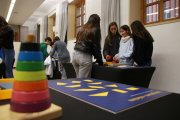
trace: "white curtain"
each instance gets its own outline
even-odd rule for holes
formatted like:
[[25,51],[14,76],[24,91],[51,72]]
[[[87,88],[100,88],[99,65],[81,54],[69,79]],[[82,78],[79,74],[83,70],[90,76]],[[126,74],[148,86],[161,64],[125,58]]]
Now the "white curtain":
[[61,8],[59,12],[60,12],[60,20],[59,20],[60,22],[59,33],[60,31],[59,35],[61,36],[59,36],[62,41],[65,41],[65,39],[67,28],[68,18],[67,13],[68,15],[67,11],[68,13],[67,9],[68,11],[68,1],[66,0],[67,1],[63,1],[62,4]]
[[48,16],[44,16],[43,19],[43,31],[42,34],[43,32],[42,39],[43,40],[39,40],[43,42],[44,42],[45,38],[46,38],[48,33],[47,34],[48,30]]
[[101,0],[103,1],[102,4],[102,10],[101,27],[102,39],[101,41],[102,49],[104,44],[105,38],[107,36],[108,32],[108,27],[111,22],[115,21],[117,24],[119,28],[120,22],[120,0]]

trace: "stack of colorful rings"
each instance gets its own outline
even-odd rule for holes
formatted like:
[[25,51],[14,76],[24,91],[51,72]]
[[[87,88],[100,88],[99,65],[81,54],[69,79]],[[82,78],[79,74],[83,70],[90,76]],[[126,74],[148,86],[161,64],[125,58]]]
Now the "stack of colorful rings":
[[14,82],[12,95],[11,102],[11,110],[15,111],[16,112],[38,112],[46,109],[50,107],[51,104],[49,91],[48,88],[48,84],[44,69],[44,65],[42,52],[40,52],[40,47],[38,43],[22,43],[20,49],[18,60],[15,73],[15,80]]

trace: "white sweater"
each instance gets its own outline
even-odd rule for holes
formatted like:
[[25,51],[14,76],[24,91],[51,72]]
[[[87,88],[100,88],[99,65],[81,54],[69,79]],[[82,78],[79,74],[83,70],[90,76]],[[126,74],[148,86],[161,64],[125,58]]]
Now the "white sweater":
[[133,52],[134,45],[133,40],[130,36],[128,36],[124,38],[122,37],[120,42],[119,53],[115,56],[118,56],[119,62],[119,63],[124,64],[132,65],[133,64],[133,60],[132,60],[131,56]]

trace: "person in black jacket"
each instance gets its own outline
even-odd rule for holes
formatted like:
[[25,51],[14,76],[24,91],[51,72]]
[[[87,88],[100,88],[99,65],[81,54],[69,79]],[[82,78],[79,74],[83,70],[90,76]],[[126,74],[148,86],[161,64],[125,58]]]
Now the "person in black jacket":
[[101,38],[100,23],[100,17],[96,14],[92,14],[89,18],[87,22],[81,29],[78,33],[76,39],[76,43],[74,49],[75,50],[73,54],[72,63],[75,69],[77,78],[84,78],[91,77],[91,71],[93,62],[92,61],[92,54],[96,60],[96,61],[99,65],[103,65],[101,50],[100,42]]
[[133,56],[135,63],[139,66],[151,66],[152,62],[151,57],[152,57],[153,49],[153,43],[154,41],[152,37],[149,32],[148,32],[144,26],[140,21],[137,20],[135,21],[131,24],[132,35],[134,42],[134,47],[135,47],[134,51]]
[[9,78],[13,78],[13,73],[12,69],[13,71],[14,58],[15,54],[13,42],[14,38],[14,32],[8,25],[8,24],[5,19],[1,16],[0,17],[0,47],[1,47],[4,54],[3,56],[3,60],[5,64],[6,68],[6,77]]
[[113,57],[117,54],[119,49],[119,45],[121,37],[118,30],[118,26],[117,26],[116,22],[111,22],[109,25],[108,30],[108,34],[105,40],[104,48],[103,51],[103,55],[106,60],[106,61],[110,62],[113,61]]

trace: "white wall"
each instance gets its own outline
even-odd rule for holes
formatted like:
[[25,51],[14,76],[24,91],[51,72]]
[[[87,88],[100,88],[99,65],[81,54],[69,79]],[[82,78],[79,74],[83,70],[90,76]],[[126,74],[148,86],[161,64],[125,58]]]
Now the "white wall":
[[40,24],[40,36],[39,40],[40,38],[40,43],[44,42],[43,35],[44,37],[44,32],[43,34],[44,30],[44,23],[43,18],[40,18],[38,24]]
[[20,41],[25,42],[27,37],[28,31],[28,27],[26,26],[21,26],[20,29]]
[[[158,89],[160,90],[172,92],[180,93],[180,86],[179,88],[180,82],[179,66],[178,64],[180,60],[180,28],[180,22],[175,21],[177,22],[171,23],[161,24],[154,26],[150,26],[146,28],[150,31],[155,41],[154,44],[154,50],[152,58],[153,63],[151,64],[156,67],[156,69],[153,75],[152,79],[150,83],[150,88]],[[141,14],[141,10],[140,6],[141,2],[140,0],[131,0],[125,1],[127,0],[122,0],[121,3],[122,7],[121,10],[121,22],[129,24],[133,21],[137,19],[140,19]],[[130,14],[126,11],[128,9]],[[130,6],[127,5],[129,4]]]
[[129,14],[130,1],[128,0],[121,0],[120,7],[120,17],[121,15],[120,20],[120,25],[124,25],[125,24],[129,25],[129,16],[130,12]]
[[21,43],[22,42],[14,42],[14,46],[15,54],[15,60],[14,67],[16,67],[17,61],[18,56]]
[[90,15],[93,14],[98,14],[101,18],[101,2],[103,2],[103,0],[86,0],[85,4],[86,8],[86,21],[87,21]]
[[[60,12],[62,4],[62,0],[60,0],[60,1],[56,6],[56,19],[55,32],[55,36],[59,36],[60,35],[59,30],[60,32],[60,25],[61,27],[60,22],[60,17],[61,13]],[[58,21],[59,21],[59,22],[58,23]]]
[[163,90],[167,91],[180,93],[180,74],[179,69],[180,71],[180,64],[179,66],[180,60],[180,22],[176,22],[176,23],[165,24],[156,26],[148,27],[146,28],[149,30],[153,37],[155,41],[154,44],[154,51],[152,59],[153,61],[153,66],[156,66],[156,70],[151,81],[150,86],[152,88]]

